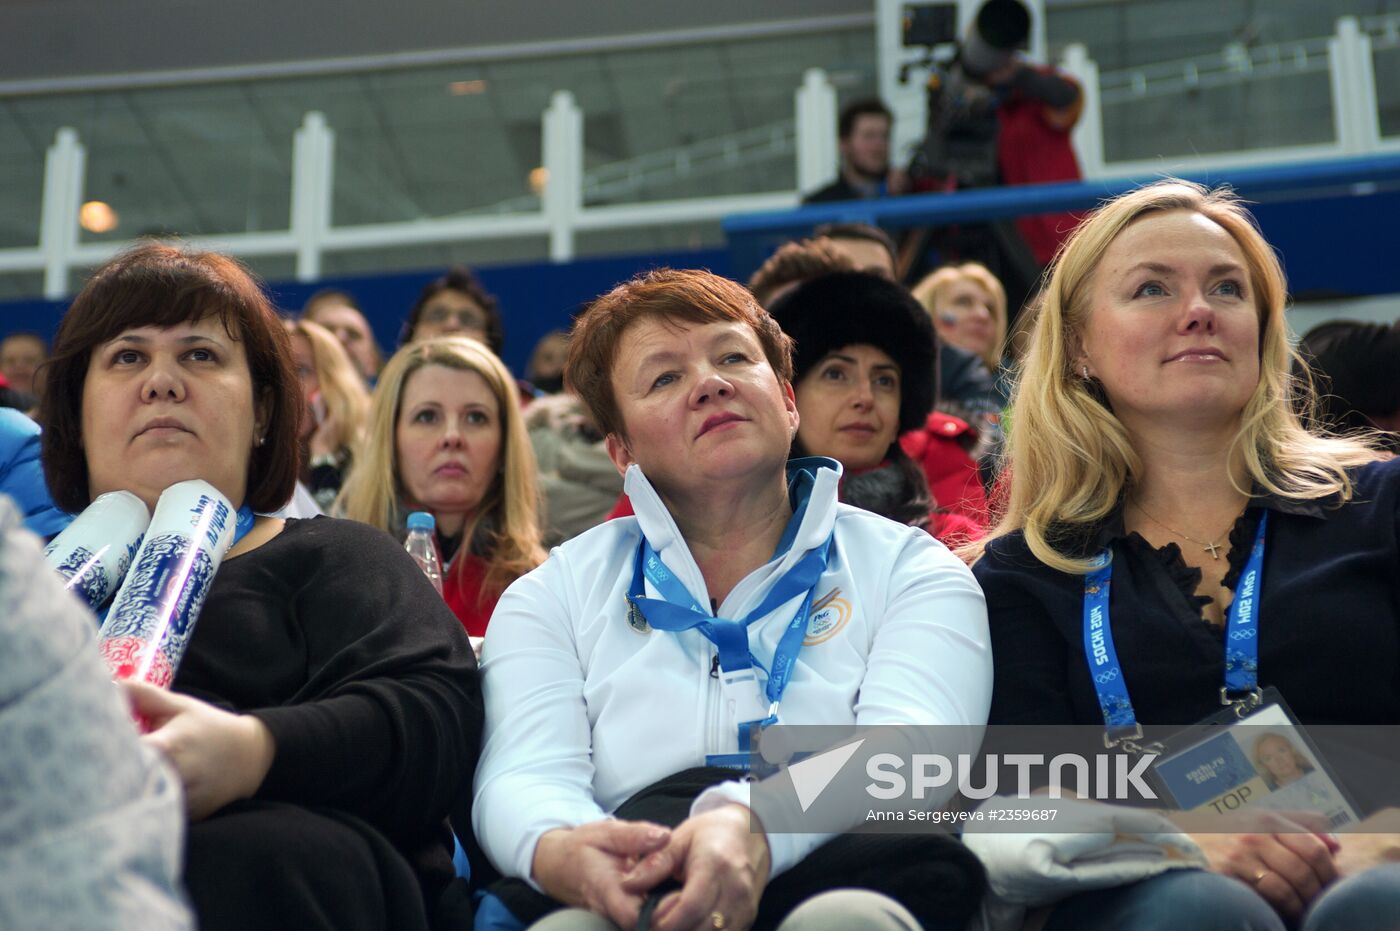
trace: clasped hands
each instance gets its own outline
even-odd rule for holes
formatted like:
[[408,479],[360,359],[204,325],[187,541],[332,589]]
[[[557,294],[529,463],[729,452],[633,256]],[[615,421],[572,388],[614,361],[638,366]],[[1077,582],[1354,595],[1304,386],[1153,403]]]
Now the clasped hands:
[[744,806],[732,803],[688,819],[673,830],[650,823],[612,820],[595,822],[570,829],[557,829],[542,835],[536,847],[533,864],[534,879],[547,894],[565,903],[603,915],[623,930],[635,927],[645,896],[668,878],[681,882],[682,888],[663,896],[651,918],[651,927],[659,931],[747,931],[753,921],[772,866],[765,833],[751,828],[752,813]]

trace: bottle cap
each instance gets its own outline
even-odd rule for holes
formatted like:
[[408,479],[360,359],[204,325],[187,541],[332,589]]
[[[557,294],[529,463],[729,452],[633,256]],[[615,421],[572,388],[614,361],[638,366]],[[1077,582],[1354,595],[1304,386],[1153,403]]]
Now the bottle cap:
[[406,524],[408,530],[425,530],[431,532],[435,530],[435,520],[432,514],[422,511],[417,511],[409,514]]

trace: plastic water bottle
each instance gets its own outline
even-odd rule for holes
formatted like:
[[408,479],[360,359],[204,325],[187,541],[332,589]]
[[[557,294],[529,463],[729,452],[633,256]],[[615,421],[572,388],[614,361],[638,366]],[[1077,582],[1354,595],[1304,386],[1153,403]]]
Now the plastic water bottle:
[[410,514],[407,519],[408,532],[404,548],[418,564],[440,596],[443,591],[442,572],[435,539],[435,520],[432,514],[419,511]]

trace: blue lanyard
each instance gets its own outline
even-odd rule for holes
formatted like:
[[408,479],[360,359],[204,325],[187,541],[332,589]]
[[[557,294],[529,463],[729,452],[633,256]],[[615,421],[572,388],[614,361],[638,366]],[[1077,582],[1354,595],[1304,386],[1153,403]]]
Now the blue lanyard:
[[[1124,731],[1137,731],[1138,724],[1115,649],[1109,615],[1112,562],[1111,552],[1105,551],[1097,557],[1095,566],[1085,577],[1083,608],[1083,643],[1104,720],[1111,737]],[[1230,693],[1256,693],[1258,686],[1258,605],[1262,582],[1262,570],[1268,514],[1266,510],[1261,517],[1249,557],[1229,609],[1225,643],[1225,684],[1220,695],[1228,705]]]
[[245,504],[236,511],[236,520],[233,538],[230,544],[230,550],[237,545],[246,534],[253,528],[256,518],[251,508]]
[[[628,600],[655,629],[672,632],[695,629],[717,646],[721,670],[729,674],[762,666],[749,650],[747,626],[798,595],[806,594],[799,609],[782,634],[775,652],[764,693],[770,704],[767,717],[739,723],[739,745],[741,753],[747,751],[753,728],[776,722],[776,709],[789,680],[804,639],[815,587],[825,571],[833,536],[829,535],[822,545],[810,551],[775,584],[761,603],[742,620],[733,620],[710,615],[694,598],[644,538],[640,544]],[[645,598],[643,576],[662,594],[661,599]]]

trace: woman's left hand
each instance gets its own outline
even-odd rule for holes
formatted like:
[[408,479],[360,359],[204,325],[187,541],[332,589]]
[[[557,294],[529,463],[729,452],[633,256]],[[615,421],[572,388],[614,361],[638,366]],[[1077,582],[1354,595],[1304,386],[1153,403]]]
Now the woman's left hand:
[[135,712],[145,718],[151,729],[141,740],[163,753],[180,775],[185,791],[187,812],[192,821],[202,820],[233,801],[252,796],[261,785],[271,765],[275,751],[275,740],[262,722],[255,717],[227,712],[194,698],[160,689],[145,683],[129,680],[120,682]]
[[665,848],[643,859],[623,880],[623,886],[630,891],[645,893],[670,875],[682,882],[684,887],[660,900],[651,923],[659,931],[746,931],[752,924],[769,877],[771,862],[767,838],[748,808],[734,803],[688,819],[673,831],[671,841]]

